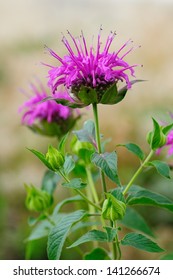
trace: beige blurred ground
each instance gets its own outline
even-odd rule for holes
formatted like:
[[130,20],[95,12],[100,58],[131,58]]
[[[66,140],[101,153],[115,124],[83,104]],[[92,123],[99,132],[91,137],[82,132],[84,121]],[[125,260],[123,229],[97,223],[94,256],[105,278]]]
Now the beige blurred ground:
[[[65,33],[68,28],[76,37],[80,32],[81,28],[89,42],[91,42],[93,33],[96,38],[101,23],[103,27],[103,42],[110,30],[116,30],[118,35],[114,42],[116,48],[129,39],[133,39],[135,45],[142,45],[127,57],[129,62],[143,64],[143,68],[137,67],[136,72],[137,79],[147,79],[147,82],[136,85],[128,94],[126,98],[119,106],[107,107],[99,106],[102,128],[105,138],[112,136],[111,148],[120,142],[134,141],[146,148],[145,139],[145,134],[151,127],[151,116],[159,118],[169,111],[173,110],[173,8],[173,1],[161,1],[101,0],[32,0],[4,1],[0,0],[0,120],[0,192],[12,194],[19,190],[24,193],[23,182],[39,185],[44,168],[26,149],[26,147],[40,149],[43,153],[51,139],[35,136],[26,128],[21,126],[18,111],[18,107],[25,101],[25,97],[20,93],[19,88],[28,88],[28,82],[32,80],[34,75],[39,76],[46,84],[47,69],[39,62],[49,62],[50,58],[44,51],[45,44],[56,50],[59,54],[63,55],[65,51],[61,42],[61,32]],[[124,162],[131,164],[131,158],[125,157]],[[86,113],[92,118],[92,112]],[[124,164],[122,159],[119,164]]]

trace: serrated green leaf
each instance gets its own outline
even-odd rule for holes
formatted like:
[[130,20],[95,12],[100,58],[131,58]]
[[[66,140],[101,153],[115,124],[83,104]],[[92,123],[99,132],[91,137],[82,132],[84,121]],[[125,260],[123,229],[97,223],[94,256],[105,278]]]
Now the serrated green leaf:
[[49,171],[46,171],[42,180],[41,189],[46,191],[47,192],[52,195],[54,191],[55,190],[57,185],[61,179],[61,177],[57,174],[51,171],[52,170],[47,170]]
[[155,167],[158,173],[164,177],[168,178],[169,180],[170,178],[170,169],[168,164],[164,162],[157,160],[155,160],[150,162],[149,161],[148,165]]
[[89,253],[88,253],[84,256],[84,260],[110,260],[110,258],[107,251],[102,248],[96,248],[93,250]]
[[109,153],[105,152],[107,153],[100,154],[98,153],[94,153],[91,157],[91,161],[105,173],[108,177],[110,179],[114,182],[119,186],[121,186],[117,171],[117,156],[115,152]]
[[142,216],[134,209],[130,207],[127,207],[126,209],[126,213],[122,220],[118,221],[126,227],[130,229],[136,230],[148,235],[152,237],[154,237],[154,235],[152,231],[147,224]]
[[85,122],[82,130],[74,131],[73,131],[74,133],[77,137],[79,141],[83,142],[87,142],[91,143],[95,148],[96,146],[96,142],[95,129],[95,125],[93,121],[91,120],[89,120]]
[[107,236],[106,232],[104,232],[97,230],[92,230],[88,232],[82,236],[77,240],[70,246],[67,248],[72,248],[84,243],[92,241],[105,242],[107,241]]
[[82,182],[81,178],[75,178],[73,179],[69,182],[62,183],[62,186],[74,189],[82,189],[86,187],[87,185],[86,183]]
[[65,161],[63,166],[63,170],[66,176],[67,175],[75,168],[75,163],[71,155],[66,155],[65,157]]
[[132,186],[129,192],[129,196],[127,198],[127,204],[130,205],[145,205],[156,206],[161,208],[166,209],[172,212],[173,212],[173,201],[172,201],[166,197],[160,194],[159,194],[138,186]]
[[49,234],[48,239],[48,245],[47,249],[48,253],[48,258],[51,260],[61,259],[60,258],[63,247],[64,244],[70,230],[73,225],[81,220],[86,216],[86,212],[82,210],[78,210],[65,216],[57,225],[52,228]]
[[36,150],[27,148],[27,149],[33,153],[33,154],[37,156],[37,158],[39,158],[51,171],[52,169],[52,168],[48,161],[46,159],[45,155],[40,152]]
[[156,252],[163,252],[164,250],[157,245],[158,244],[154,242],[148,238],[141,234],[135,233],[129,233],[121,240],[121,244],[124,245],[126,245],[134,247],[138,249],[143,250],[149,252],[155,253]]
[[133,143],[129,143],[125,144],[121,144],[117,146],[122,146],[126,147],[129,151],[136,155],[140,160],[144,160],[145,156],[144,152],[143,152],[139,146]]

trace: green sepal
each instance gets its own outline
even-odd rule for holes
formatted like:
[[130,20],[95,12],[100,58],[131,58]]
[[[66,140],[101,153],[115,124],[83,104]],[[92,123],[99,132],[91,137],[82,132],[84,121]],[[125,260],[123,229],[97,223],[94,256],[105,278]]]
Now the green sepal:
[[92,88],[84,86],[81,86],[79,91],[76,95],[80,102],[81,102],[87,106],[94,103],[98,103],[97,94],[96,90],[95,90]]
[[104,202],[102,208],[102,217],[105,219],[113,221],[120,220],[124,217],[126,209],[126,204],[120,200],[119,200],[116,198],[110,193],[107,193],[105,194],[107,198]]
[[163,129],[154,118],[152,118],[153,122],[153,131],[149,132],[147,136],[147,141],[149,144],[152,150],[155,150],[165,145],[166,143],[166,136],[163,132]]

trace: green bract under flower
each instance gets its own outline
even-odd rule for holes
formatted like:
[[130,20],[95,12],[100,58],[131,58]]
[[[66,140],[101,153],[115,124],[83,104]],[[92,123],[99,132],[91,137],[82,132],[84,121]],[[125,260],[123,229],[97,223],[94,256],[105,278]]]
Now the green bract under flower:
[[[111,104],[115,104],[121,101],[124,97],[128,89],[130,89],[133,83],[138,81],[136,80],[131,82],[129,76],[134,76],[134,69],[138,64],[130,65],[125,61],[125,56],[132,51],[133,47],[125,50],[125,49],[132,41],[130,40],[125,43],[119,50],[110,52],[110,47],[114,39],[116,34],[112,32],[108,35],[105,45],[101,51],[101,32],[98,34],[96,50],[92,45],[88,48],[83,34],[82,32],[80,38],[74,38],[69,31],[68,33],[74,46],[71,46],[68,40],[64,36],[62,40],[68,52],[68,54],[61,58],[60,56],[56,54],[53,50],[49,49],[48,50],[55,59],[59,61],[60,65],[58,66],[54,66],[46,65],[51,68],[49,71],[49,77],[48,86],[52,89],[52,93],[56,93],[57,89],[60,85],[64,85],[68,89],[70,97],[74,100],[74,103],[68,102],[62,103],[60,99],[56,99],[58,103],[71,107],[84,107],[94,103]],[[122,89],[118,90],[118,82],[125,82],[125,86]]]

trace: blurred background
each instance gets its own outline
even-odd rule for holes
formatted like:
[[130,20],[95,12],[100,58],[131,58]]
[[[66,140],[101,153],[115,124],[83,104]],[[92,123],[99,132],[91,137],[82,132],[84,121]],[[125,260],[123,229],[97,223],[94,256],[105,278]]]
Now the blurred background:
[[[148,148],[145,140],[145,136],[152,126],[151,117],[161,120],[166,118],[166,114],[173,109],[173,1],[163,0],[54,0],[32,0],[4,1],[0,0],[0,131],[0,259],[25,259],[25,245],[23,241],[29,233],[27,222],[28,212],[25,208],[25,196],[24,183],[39,185],[45,168],[25,147],[33,148],[45,152],[49,143],[54,143],[53,139],[39,136],[34,134],[28,129],[21,125],[21,116],[18,112],[18,108],[26,101],[26,97],[21,93],[20,89],[28,90],[28,84],[36,75],[46,84],[47,69],[41,62],[50,63],[50,57],[45,53],[44,45],[49,46],[61,55],[65,55],[65,50],[61,41],[62,35],[68,28],[75,37],[83,30],[87,41],[92,42],[92,35],[97,36],[101,24],[103,28],[102,37],[103,43],[110,30],[117,30],[117,36],[113,42],[116,49],[130,38],[134,40],[134,45],[141,46],[128,56],[128,62],[144,65],[136,68],[136,78],[148,80],[144,83],[136,84],[120,105],[99,107],[101,122],[101,131],[107,139],[111,136],[112,140],[109,144],[108,150],[112,150],[117,143],[134,142],[142,146],[146,152]],[[149,216],[149,222],[158,234],[160,244],[171,251],[173,251],[172,237],[173,233],[173,215],[167,212],[149,209],[150,215],[143,211],[144,216]],[[168,181],[147,172],[140,181],[148,187],[155,189],[173,199],[172,180]],[[120,158],[119,163],[120,173],[123,183],[130,178],[138,164],[137,159],[123,149],[119,147],[118,152]],[[153,254],[146,254],[133,249],[123,253],[126,259],[147,259],[158,258]],[[42,241],[43,250],[34,254],[33,258],[46,258],[44,248],[44,241]],[[85,111],[86,117],[92,118],[92,112]]]

